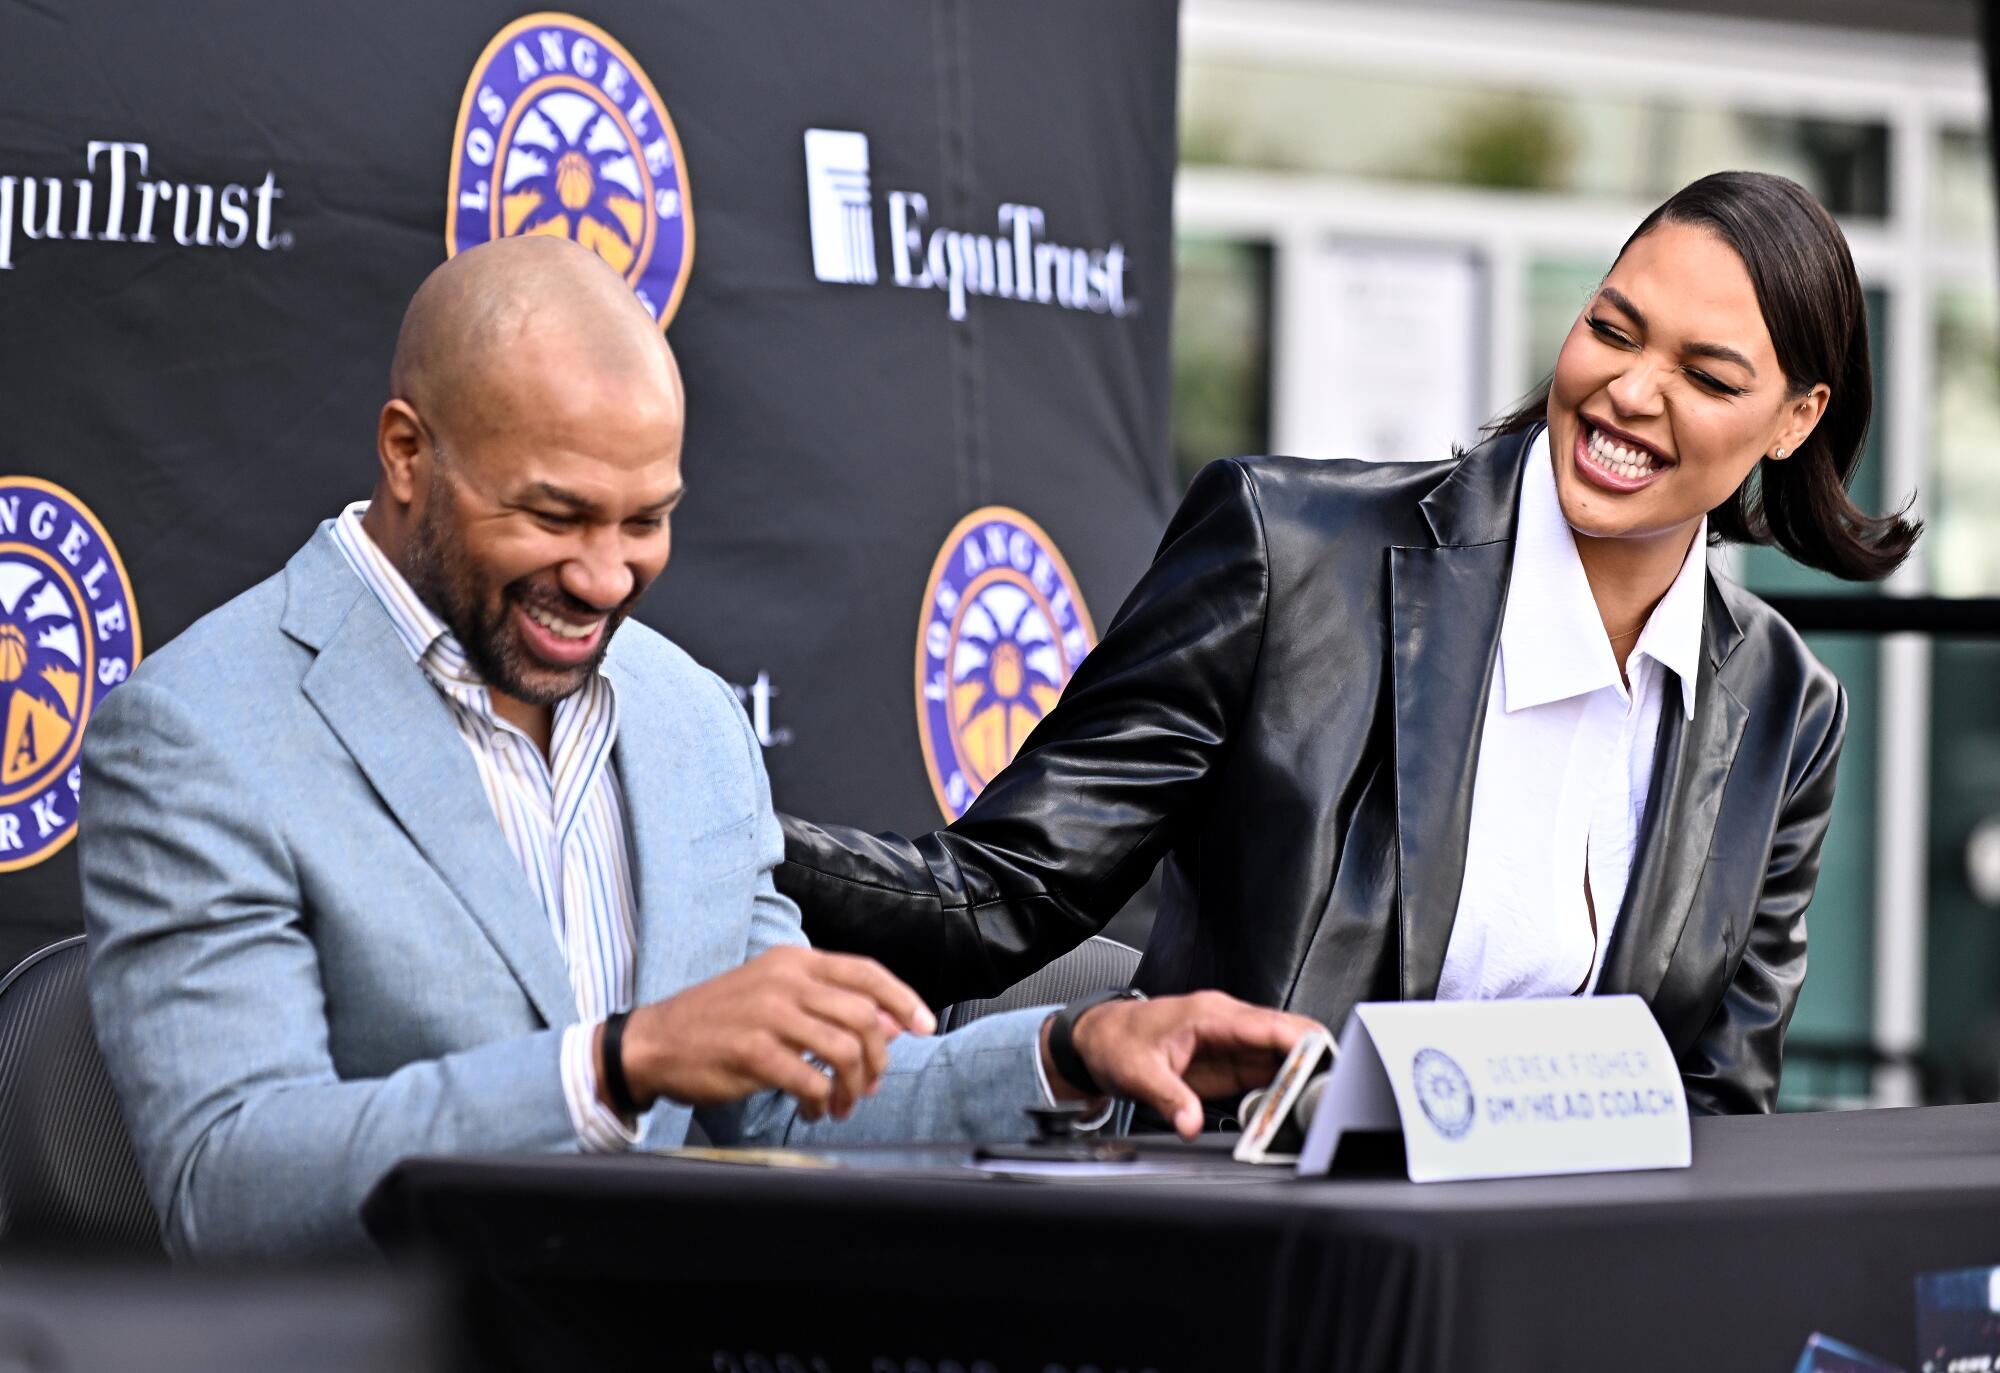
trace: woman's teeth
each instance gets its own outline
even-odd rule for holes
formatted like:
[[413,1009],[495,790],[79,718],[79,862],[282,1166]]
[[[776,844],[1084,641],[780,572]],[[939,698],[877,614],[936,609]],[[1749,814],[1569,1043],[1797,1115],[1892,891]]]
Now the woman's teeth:
[[565,620],[539,608],[530,606],[524,608],[529,617],[560,638],[575,640],[585,638],[597,627],[593,624],[581,625]]
[[1662,465],[1651,454],[1623,446],[1610,439],[1603,432],[1592,429],[1589,434],[1588,447],[1593,458],[1602,466],[1613,473],[1629,480],[1636,480],[1651,474]]

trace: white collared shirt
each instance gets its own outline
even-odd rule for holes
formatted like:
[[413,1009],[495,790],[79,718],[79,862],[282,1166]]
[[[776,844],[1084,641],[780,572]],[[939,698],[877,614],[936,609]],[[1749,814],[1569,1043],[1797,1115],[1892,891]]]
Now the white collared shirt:
[[[1568,995],[1594,991],[1627,887],[1648,798],[1668,670],[1680,679],[1674,704],[1692,719],[1705,598],[1706,520],[1701,523],[1675,580],[1649,617],[1627,659],[1631,690],[1624,685],[1558,497],[1546,430],[1531,445],[1521,490],[1516,538],[1499,646],[1478,753],[1463,881],[1437,998],[1487,999]],[[1584,896],[1586,866],[1596,923]]]
[[616,698],[610,681],[600,671],[554,708],[549,758],[528,736],[494,712],[488,690],[450,630],[414,591],[360,523],[369,503],[357,501],[333,522],[331,534],[350,566],[379,601],[404,645],[443,699],[471,756],[502,834],[548,918],[556,944],[564,955],[580,1018],[562,1036],[561,1071],[565,1101],[581,1147],[588,1152],[614,1152],[637,1142],[638,1136],[598,1099],[598,1068],[592,1050],[596,1028],[609,1013],[632,1006],[635,994],[636,906],[622,793],[611,759],[617,728]]

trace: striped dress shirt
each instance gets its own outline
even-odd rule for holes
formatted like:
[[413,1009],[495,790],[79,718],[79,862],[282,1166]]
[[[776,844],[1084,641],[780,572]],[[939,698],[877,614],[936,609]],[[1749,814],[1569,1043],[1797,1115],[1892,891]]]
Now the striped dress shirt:
[[579,691],[555,704],[549,757],[526,735],[494,712],[488,690],[450,630],[420,598],[360,524],[369,503],[356,502],[332,523],[333,539],[356,574],[378,599],[401,640],[444,701],[472,758],[504,839],[548,918],[554,939],[564,955],[580,1021],[564,1031],[561,1058],[562,1088],[579,1144],[587,1152],[614,1152],[636,1143],[639,1135],[599,1100],[597,1067],[592,1050],[596,1028],[607,1015],[633,1005],[637,912],[622,791],[611,758],[618,725],[613,684],[599,671]]

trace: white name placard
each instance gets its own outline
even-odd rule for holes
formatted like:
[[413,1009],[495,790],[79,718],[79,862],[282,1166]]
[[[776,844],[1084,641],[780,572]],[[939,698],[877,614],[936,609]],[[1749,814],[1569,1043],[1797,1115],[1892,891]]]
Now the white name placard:
[[1343,1134],[1356,1131],[1401,1131],[1409,1179],[1417,1182],[1687,1167],[1692,1159],[1686,1099],[1674,1059],[1646,1004],[1637,996],[1615,996],[1494,1001],[1372,1003],[1356,1006],[1341,1034],[1337,1059],[1297,1164],[1301,1175],[1328,1172]]

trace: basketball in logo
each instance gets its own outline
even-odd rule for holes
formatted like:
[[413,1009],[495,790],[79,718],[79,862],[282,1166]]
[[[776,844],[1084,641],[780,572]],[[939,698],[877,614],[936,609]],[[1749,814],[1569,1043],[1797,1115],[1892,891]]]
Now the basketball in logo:
[[511,22],[492,39],[479,59],[463,94],[453,146],[446,231],[448,256],[504,235],[544,234],[565,237],[588,247],[623,275],[651,315],[665,328],[679,305],[693,261],[694,235],[686,173],[676,129],[655,87],[630,54],[601,28],[567,14],[536,13]]
[[1011,760],[1025,738],[1054,704],[1096,637],[1076,580],[1045,531],[1021,513],[997,505],[972,512],[953,529],[936,558],[926,588],[916,656],[916,692],[920,740],[933,792],[947,820],[960,816],[984,786]]
[[75,496],[57,485],[33,478],[0,476],[0,873],[34,866],[62,848],[75,834],[81,775],[78,758],[85,726],[104,694],[128,676],[140,655],[140,634],[131,587],[118,553],[94,515]]

